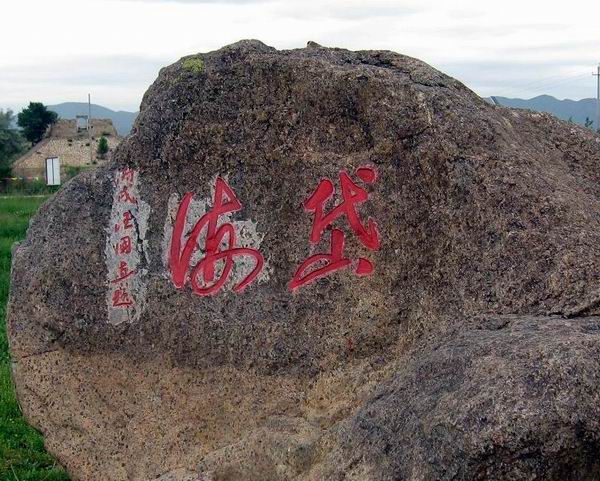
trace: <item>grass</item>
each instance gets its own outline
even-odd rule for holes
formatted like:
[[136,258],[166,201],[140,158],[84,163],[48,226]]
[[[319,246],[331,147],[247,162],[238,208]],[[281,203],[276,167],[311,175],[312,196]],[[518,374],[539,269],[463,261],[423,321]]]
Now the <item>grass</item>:
[[[30,195],[49,195],[56,192],[59,188],[59,186],[48,186],[44,180],[24,180],[14,178],[16,179],[6,179],[2,186],[1,191],[4,194],[17,196],[21,195],[25,196]],[[82,170],[72,169],[66,172],[67,179],[75,175]]]
[[23,417],[17,402],[11,376],[11,363],[6,332],[5,314],[9,288],[11,249],[14,242],[22,239],[25,235],[30,217],[48,197],[44,196],[31,197],[21,196],[0,198],[0,481],[68,481],[68,477],[63,469],[57,466],[55,461],[44,449],[42,435],[27,424]]

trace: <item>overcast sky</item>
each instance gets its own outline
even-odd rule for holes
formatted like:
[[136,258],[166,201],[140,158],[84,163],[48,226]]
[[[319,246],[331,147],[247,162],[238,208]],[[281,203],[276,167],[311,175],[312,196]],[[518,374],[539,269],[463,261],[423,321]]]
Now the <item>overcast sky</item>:
[[561,98],[595,97],[595,79],[591,74],[600,60],[600,2],[588,0],[553,1],[523,0],[417,0],[332,1],[298,0],[2,0],[3,46],[0,50],[0,108],[19,110],[30,100],[52,104],[67,101],[86,101],[88,92],[92,93],[92,101],[116,110],[137,110],[143,93],[156,77],[159,69],[185,55],[212,50],[244,38],[256,38],[277,48],[298,48],[313,40],[323,45],[357,49],[388,49],[419,58],[460,80],[481,95],[496,95],[528,98],[545,93]]

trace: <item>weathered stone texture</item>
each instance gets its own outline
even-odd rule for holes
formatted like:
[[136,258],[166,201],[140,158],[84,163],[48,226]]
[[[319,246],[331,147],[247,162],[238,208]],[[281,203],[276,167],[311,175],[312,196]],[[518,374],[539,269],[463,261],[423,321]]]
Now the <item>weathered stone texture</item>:
[[[44,432],[48,447],[78,480],[244,481],[525,480],[591,480],[600,478],[600,318],[600,223],[600,136],[550,116],[490,105],[455,80],[417,60],[386,51],[352,52],[310,44],[306,49],[278,51],[256,41],[245,41],[166,66],[147,92],[131,135],[117,149],[110,164],[76,177],[38,212],[23,243],[14,252],[9,328],[17,389],[26,417]],[[211,207],[218,175],[232,188],[243,207],[227,219],[238,233],[238,245],[260,251],[265,263],[260,275],[240,293],[231,282],[213,296],[202,296],[174,286],[168,260],[177,207],[188,191],[196,194],[189,213],[197,217]],[[381,246],[368,250],[342,216],[332,225],[346,235],[345,257],[372,261],[374,272],[360,277],[349,266],[290,292],[289,284],[298,266],[311,254],[328,251],[331,231],[326,230],[317,246],[308,245],[314,215],[301,207],[323,178],[332,179],[339,203],[339,172],[354,176],[360,166],[373,167],[378,178],[364,187],[371,197],[357,206],[361,222],[376,220]],[[115,179],[129,167],[137,172],[136,194],[151,209],[143,225],[136,225],[137,262],[145,275],[131,285],[145,296],[143,311],[130,322],[110,322],[111,279],[118,257],[107,256],[107,239],[115,221]],[[237,264],[232,276],[243,279],[252,265]]]

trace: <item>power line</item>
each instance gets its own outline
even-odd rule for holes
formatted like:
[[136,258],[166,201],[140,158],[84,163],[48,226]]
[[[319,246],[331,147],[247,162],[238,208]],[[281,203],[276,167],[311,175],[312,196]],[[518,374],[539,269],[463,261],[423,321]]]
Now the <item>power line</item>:
[[508,94],[508,90],[505,90],[505,95],[497,94],[495,95],[504,97],[515,96],[514,91],[521,91],[538,92],[541,90],[548,90],[560,86],[566,85],[587,78],[589,74],[578,74],[574,75],[570,75],[566,76],[556,75],[549,77],[545,79],[541,79],[523,84],[521,84],[511,88],[512,93]]
[[569,80],[581,76],[579,72],[566,75],[558,74],[543,78],[538,78],[537,80],[533,80],[520,85],[520,88],[538,87],[540,85],[544,85],[547,83],[561,82],[564,80]]
[[594,73],[591,75],[596,76],[597,80],[597,92],[596,113],[596,128],[600,130],[600,63],[597,68],[597,73]]
[[565,77],[561,79],[545,83],[541,83],[535,86],[529,87],[520,87],[522,90],[535,91],[550,89],[560,86],[566,85],[570,83],[574,83],[577,80],[581,80],[588,77],[588,74],[579,74],[574,76]]
[[88,93],[88,140],[89,146],[90,166],[93,162],[93,152],[91,130],[92,126],[91,111],[91,94]]

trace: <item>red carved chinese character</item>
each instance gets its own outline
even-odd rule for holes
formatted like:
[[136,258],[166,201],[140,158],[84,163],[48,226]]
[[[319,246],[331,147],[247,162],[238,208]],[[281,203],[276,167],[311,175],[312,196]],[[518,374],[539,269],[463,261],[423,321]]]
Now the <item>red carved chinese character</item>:
[[120,171],[121,176],[121,180],[126,182],[130,185],[133,184],[135,172],[135,170],[130,168],[125,168]]
[[115,246],[115,251],[117,255],[130,254],[132,250],[131,236],[123,236]]
[[127,307],[133,305],[133,300],[126,289],[122,287],[119,287],[113,291],[112,298],[112,307]]
[[134,271],[129,269],[127,262],[123,260],[122,259],[119,263],[118,270],[118,277],[110,282],[114,283],[118,283],[123,281],[128,278],[134,274]]
[[133,204],[137,203],[137,199],[130,194],[127,185],[124,185],[120,191],[118,195],[118,200],[122,202],[125,202]]
[[[133,223],[134,218],[131,212],[126,210],[123,214],[123,219],[122,217],[123,224],[123,228],[125,229],[129,229],[133,228]],[[116,231],[118,231],[119,230],[117,225]]]
[[[339,178],[343,201],[328,212],[324,212],[325,206],[335,192],[335,187],[329,179],[323,179],[310,197],[305,201],[304,206],[306,211],[314,212],[313,224],[309,240],[311,244],[317,244],[320,240],[324,231],[329,228],[337,218],[345,215],[350,226],[364,246],[371,250],[376,250],[380,247],[379,235],[375,221],[370,217],[365,227],[360,219],[355,206],[369,200],[369,195],[366,190],[355,183],[345,171],[340,171]],[[331,229],[330,253],[312,255],[299,266],[289,286],[293,290],[337,270],[344,268],[351,264],[351,260],[343,256],[345,235],[340,229]],[[376,179],[376,171],[370,167],[362,167],[356,170],[356,174],[364,183],[373,183]],[[359,258],[355,270],[356,275],[367,275],[373,272],[373,264],[365,258]],[[321,267],[309,270],[316,265]]]
[[[196,294],[204,296],[217,293],[226,282],[234,266],[234,260],[236,256],[250,256],[254,258],[255,267],[246,277],[233,288],[237,293],[249,285],[259,274],[264,263],[263,257],[257,249],[236,247],[236,234],[234,226],[230,223],[224,223],[217,227],[220,216],[241,210],[242,206],[232,190],[223,179],[217,177],[212,209],[201,217],[196,223],[190,233],[182,249],[182,238],[190,205],[193,199],[193,193],[186,193],[179,206],[173,230],[170,249],[169,265],[173,283],[178,288],[182,288],[188,279],[187,272],[191,268],[189,279],[192,289]],[[205,246],[200,249],[206,254],[194,267],[190,265],[191,259],[198,246],[198,239],[205,226],[206,234]],[[219,260],[223,262],[222,270],[215,280],[215,267]],[[224,241],[227,248],[220,247]]]

